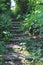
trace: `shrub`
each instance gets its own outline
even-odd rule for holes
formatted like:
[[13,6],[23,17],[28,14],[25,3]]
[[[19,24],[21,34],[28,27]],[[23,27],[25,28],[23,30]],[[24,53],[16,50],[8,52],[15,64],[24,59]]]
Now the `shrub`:
[[[26,14],[25,20],[23,20],[21,27],[24,32],[24,34],[26,32],[28,34],[28,33],[31,33],[32,36],[36,35],[35,36],[41,35],[42,36],[42,38],[39,37],[35,39],[33,37],[30,36],[30,37],[29,36],[25,38],[25,39],[23,40],[26,43],[25,46],[26,46],[26,48],[30,52],[30,56],[38,60],[43,56],[42,50],[43,51],[43,12],[42,11],[43,11],[43,4],[39,4],[42,3],[39,0],[37,2],[34,10],[31,12],[31,14]],[[42,34],[42,35],[41,34]]]
[[10,7],[10,0],[0,0],[0,13],[8,11]]
[[11,15],[10,6],[10,0],[0,0],[0,54],[3,54],[7,52],[6,47],[5,49],[5,44],[8,43],[9,43],[9,38],[12,36],[10,32],[11,26],[12,28],[11,18],[10,13]]
[[[19,15],[21,16],[19,18],[21,19],[24,19],[26,14],[30,14],[34,9],[36,5],[36,0],[34,1],[34,0],[14,0],[14,1],[16,3],[14,9],[12,11],[14,13],[15,17],[17,17],[18,18]],[[20,18],[21,17],[21,18]]]
[[5,48],[5,44],[7,44],[3,41],[0,41],[0,55],[3,54],[7,54],[8,52],[9,51]]
[[43,5],[37,4],[34,10],[36,10],[30,13],[32,14],[26,14],[25,20],[23,20],[21,28],[26,32],[27,30],[29,34],[29,32],[31,32],[33,36],[35,32],[35,35],[38,30],[40,34],[41,30],[42,27],[43,29],[43,11],[42,13],[43,9]]
[[7,38],[10,33],[10,30],[12,26],[11,19],[8,13],[4,13],[6,14],[0,14],[0,40],[2,38],[3,40],[4,36],[5,38],[7,34]]

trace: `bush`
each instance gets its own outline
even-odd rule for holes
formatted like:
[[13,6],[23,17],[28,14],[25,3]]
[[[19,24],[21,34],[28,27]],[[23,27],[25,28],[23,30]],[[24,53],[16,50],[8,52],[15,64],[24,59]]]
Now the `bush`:
[[6,43],[4,41],[0,41],[0,55],[3,54],[7,54],[8,52],[8,51],[5,47]]
[[0,0],[0,13],[5,12],[7,12],[9,10],[10,6],[10,0]]
[[[34,59],[37,59],[37,62],[40,58],[43,57],[43,52],[42,51],[43,51],[43,12],[42,11],[43,11],[43,4],[40,4],[41,2],[39,0],[36,3],[35,7],[33,11],[31,11],[31,13],[25,15],[27,17],[25,17],[25,20],[24,19],[21,26],[22,30],[24,31],[24,33],[26,33],[27,34],[30,33],[31,35],[30,37],[29,36],[25,38],[23,41],[26,43],[25,45],[27,50],[30,52],[30,56],[33,57]],[[33,36],[38,36],[39,35],[40,36],[41,35],[41,38],[39,36],[38,38],[36,37],[36,38],[33,38]],[[31,4],[30,4],[31,5]],[[41,34],[42,34],[42,35]]]
[[12,28],[11,18],[10,13],[11,15],[10,6],[10,0],[0,0],[0,54],[3,54],[7,52],[7,51],[5,47],[6,43],[9,43],[9,38],[12,36],[10,32],[11,26]]
[[[36,5],[36,0],[35,1],[34,0],[15,0],[14,2],[15,2],[15,6],[14,9],[12,11],[14,13],[15,16],[16,17],[18,18],[19,15],[21,16],[19,18],[21,19],[24,19],[26,14],[30,14],[34,9]],[[21,18],[20,18],[21,17]]]
[[[11,19],[8,13],[4,13],[6,14],[0,14],[0,40],[2,37],[2,39],[6,37],[6,34],[8,38],[10,35],[10,30],[12,26]],[[9,36],[8,37],[8,35],[9,35]]]
[[33,36],[35,32],[36,35],[37,30],[40,34],[42,27],[43,29],[43,11],[42,13],[43,9],[43,5],[37,4],[34,10],[36,10],[30,13],[32,14],[26,14],[25,21],[24,19],[21,27],[25,32],[28,31],[28,33],[31,32]]

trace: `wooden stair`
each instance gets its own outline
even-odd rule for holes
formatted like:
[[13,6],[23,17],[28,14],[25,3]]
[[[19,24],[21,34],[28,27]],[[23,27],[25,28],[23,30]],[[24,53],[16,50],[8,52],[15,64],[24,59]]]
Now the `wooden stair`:
[[20,22],[22,22],[14,19],[16,18],[12,18],[12,23],[13,27],[12,27],[11,31],[13,34],[13,38],[10,39],[10,42],[13,43],[20,43],[22,41],[23,37],[24,36],[26,36],[22,33],[24,32],[20,29]]

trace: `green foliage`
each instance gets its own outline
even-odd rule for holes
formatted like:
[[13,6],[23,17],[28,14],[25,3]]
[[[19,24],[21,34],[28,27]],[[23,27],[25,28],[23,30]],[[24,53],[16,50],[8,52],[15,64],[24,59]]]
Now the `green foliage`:
[[39,38],[35,39],[28,37],[29,38],[25,38],[24,42],[25,41],[26,50],[30,53],[30,57],[31,57],[36,60],[39,61],[42,56],[43,58],[43,51],[42,53],[43,45],[43,39],[39,39],[41,38],[37,39]]
[[11,18],[10,13],[11,15],[10,6],[10,0],[0,0],[0,54],[8,53],[7,52],[7,51],[5,47],[6,43],[9,43],[9,38],[12,36],[10,32],[11,26],[12,28]]
[[32,33],[30,34],[34,36],[35,34],[35,36],[39,35],[40,31],[40,25],[37,23],[33,22],[30,26],[29,29],[29,33]]
[[6,30],[7,28],[9,30],[11,26],[11,19],[8,13],[2,13],[4,14],[0,14],[0,30],[1,28]]
[[[30,31],[27,33],[31,32],[33,36],[35,32],[36,35],[37,33],[36,34],[37,30],[40,34],[41,30],[41,26],[43,29],[43,5],[39,4],[38,2],[38,5],[36,1],[36,5],[34,9],[36,11],[31,12],[31,14],[26,14],[25,20],[23,21],[22,25],[22,29],[26,31]],[[33,23],[34,23],[34,24],[33,25]],[[32,25],[32,26],[31,27],[31,25]],[[34,26],[34,27],[33,28],[33,26]],[[39,29],[39,27],[40,27],[40,28]],[[30,30],[30,28],[31,28],[31,29]],[[39,30],[40,30],[40,31],[39,32]]]
[[[30,56],[34,58],[38,61],[41,57],[43,54],[42,50],[43,52],[43,4],[42,0],[37,0],[39,1],[36,0],[35,2],[35,7],[33,6],[34,9],[32,11],[30,8],[31,12],[32,13],[26,13],[25,18],[22,23],[21,27],[24,32],[25,34],[25,32],[29,34],[30,32],[31,36],[30,37],[26,37],[23,41],[27,44],[25,44],[26,48],[30,53],[31,55]],[[35,39],[34,40],[33,36],[38,36],[39,35],[40,36],[41,34],[42,38],[39,37]],[[33,1],[35,0],[31,0],[29,1]],[[33,4],[34,6],[34,3],[32,3]],[[32,35],[32,39],[31,37]],[[31,5],[31,4],[30,3],[30,5]]]
[[0,41],[0,54],[4,54],[8,53],[8,51],[5,47],[5,42],[4,41]]
[[22,17],[23,19],[23,15],[24,17],[26,13],[27,14],[28,12],[28,14],[32,12],[34,9],[36,5],[36,0],[35,1],[33,0],[14,0],[15,4],[15,6],[13,10],[12,10],[16,17],[18,16],[16,15],[20,14]]
[[12,8],[12,13],[16,16],[19,14],[20,10],[20,8],[18,4],[17,3],[13,9]]
[[10,0],[0,0],[0,12],[5,12],[9,10],[10,6]]
[[[10,30],[12,26],[11,19],[8,13],[4,13],[6,14],[0,14],[0,39],[6,37],[6,34],[8,38],[10,35]],[[5,33],[4,34],[4,32],[5,32]]]

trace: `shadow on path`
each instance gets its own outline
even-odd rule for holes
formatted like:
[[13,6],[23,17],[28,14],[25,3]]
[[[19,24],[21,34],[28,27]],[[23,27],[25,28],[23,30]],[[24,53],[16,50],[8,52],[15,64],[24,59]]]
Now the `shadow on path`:
[[20,61],[10,61],[8,62],[4,62],[3,65],[26,65]]

